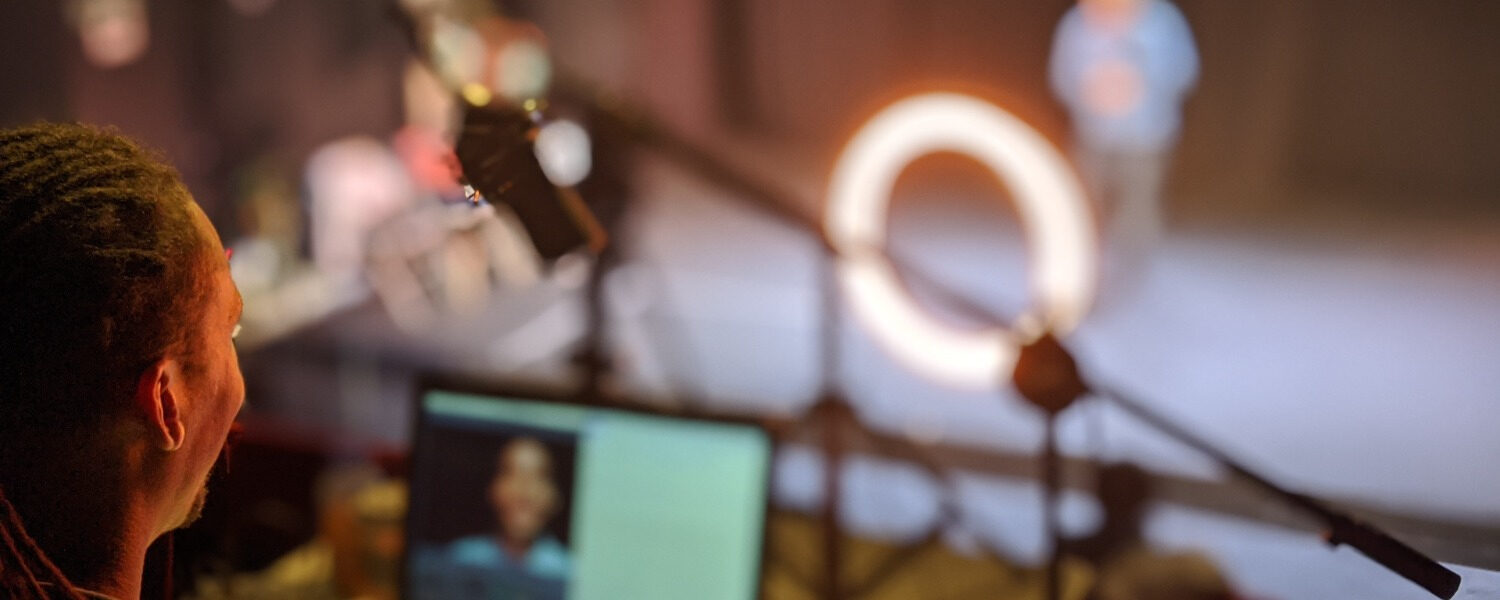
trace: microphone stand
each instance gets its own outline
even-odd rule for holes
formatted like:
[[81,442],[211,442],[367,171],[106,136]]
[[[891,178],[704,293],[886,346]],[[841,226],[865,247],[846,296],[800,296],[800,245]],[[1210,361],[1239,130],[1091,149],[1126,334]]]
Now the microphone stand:
[[592,107],[614,127],[640,144],[655,149],[671,161],[726,188],[754,198],[753,206],[772,209],[780,217],[816,234],[823,273],[818,278],[822,286],[821,303],[820,358],[825,379],[817,400],[806,414],[818,429],[823,470],[822,544],[823,568],[820,594],[827,600],[841,600],[846,596],[840,571],[843,561],[843,533],[840,507],[843,494],[841,475],[847,448],[846,429],[850,423],[858,424],[857,413],[837,386],[839,304],[835,266],[838,253],[808,217],[795,210],[786,195],[747,176],[685,139],[671,133],[641,112],[629,110],[615,99],[595,92],[591,87],[561,73],[554,87],[554,94]]
[[1019,394],[1046,413],[1046,431],[1043,461],[1047,528],[1054,545],[1047,570],[1048,600],[1059,599],[1058,573],[1061,556],[1061,536],[1056,518],[1059,484],[1055,418],[1079,398],[1090,394],[1109,401],[1159,432],[1204,454],[1229,471],[1320,521],[1325,529],[1325,541],[1331,546],[1347,545],[1440,598],[1447,600],[1455,595],[1461,583],[1459,575],[1372,525],[1361,521],[1311,496],[1285,488],[1250,469],[1222,450],[1142,403],[1115,389],[1085,383],[1072,355],[1050,332],[1021,348],[1013,375],[1013,382]]
[[[1045,426],[1042,459],[1045,527],[1053,545],[1046,571],[1048,600],[1060,598],[1061,530],[1056,516],[1060,487],[1060,461],[1056,438],[1056,418],[1079,398],[1089,395],[1109,401],[1162,434],[1200,452],[1230,472],[1277,497],[1323,524],[1325,542],[1334,547],[1345,544],[1437,597],[1448,600],[1456,594],[1462,577],[1434,560],[1375,527],[1306,494],[1290,490],[1253,471],[1226,452],[1138,400],[1114,388],[1088,384],[1072,355],[1050,331],[1021,347],[1011,379],[1020,396],[1044,412]],[[970,316],[996,323],[1012,323],[988,308],[978,305],[895,257],[887,257],[904,276],[913,278],[939,295],[942,300]]]
[[612,374],[613,365],[607,345],[606,329],[608,319],[605,288],[609,274],[618,261],[618,238],[614,238],[594,257],[584,289],[585,313],[585,333],[580,347],[570,361],[581,371],[582,379],[576,394],[585,401],[606,403],[613,400],[605,383]]
[[[1079,398],[1089,394],[1108,400],[1164,434],[1201,452],[1229,470],[1324,523],[1328,544],[1347,545],[1440,598],[1450,600],[1456,593],[1462,578],[1454,572],[1371,525],[1358,520],[1306,494],[1291,491],[1254,472],[1223,451],[1140,402],[1114,389],[1086,385],[1071,354],[1049,333],[1022,347],[1012,379],[1022,396],[1045,412],[1046,426],[1042,456],[1046,527],[1054,543],[1046,573],[1048,597],[1055,600],[1060,594],[1061,535],[1056,516],[1060,485],[1060,461],[1056,440],[1056,417]],[[696,144],[674,134],[641,111],[630,110],[615,99],[604,100],[583,83],[563,73],[558,86],[587,101],[620,124],[638,142],[656,149],[677,163],[718,184],[755,200],[749,203],[815,235],[829,259],[824,294],[826,317],[838,316],[832,263],[840,256],[814,220],[796,208],[790,197],[758,182]],[[825,599],[840,600],[843,594],[838,577],[842,535],[837,504],[841,491],[837,467],[843,456],[842,424],[856,414],[831,382],[810,414],[824,418],[824,489]],[[965,311],[998,323],[1008,323],[987,309],[976,306],[941,285],[930,286]],[[825,361],[833,361],[836,331],[831,320],[824,322]],[[901,269],[909,275],[922,276],[919,270]]]
[[1071,358],[1049,333],[1023,348],[1017,358],[1012,378],[1012,382],[1022,397],[1044,412],[1044,439],[1041,459],[1043,491],[1043,516],[1046,533],[1051,542],[1051,548],[1045,571],[1045,597],[1049,600],[1059,600],[1061,596],[1062,535],[1058,512],[1061,485],[1060,460],[1057,438],[1057,417],[1087,391]]
[[1409,580],[1436,596],[1448,600],[1456,594],[1462,578],[1456,573],[1372,525],[1359,520],[1311,496],[1285,488],[1254,472],[1219,449],[1155,412],[1146,405],[1115,389],[1094,387],[1095,393],[1166,435],[1203,453],[1231,472],[1319,520],[1325,528],[1324,539],[1331,546],[1347,545],[1391,571]]
[[[839,304],[836,265],[839,253],[808,216],[793,208],[788,196],[756,181],[693,143],[670,132],[643,113],[635,111],[564,72],[558,74],[553,96],[570,99],[589,109],[606,127],[638,144],[655,149],[675,163],[722,186],[756,199],[748,205],[770,212],[813,233],[820,243],[820,256],[825,272],[819,278],[823,285],[821,345],[825,380],[819,397],[807,415],[820,426],[823,478],[824,506],[822,511],[824,568],[823,597],[829,600],[840,600],[846,596],[841,575],[843,560],[843,535],[840,507],[843,494],[841,478],[847,447],[846,428],[860,426],[857,413],[837,385]],[[582,372],[582,381],[575,395],[592,402],[615,402],[607,383],[613,371],[606,340],[608,313],[605,300],[608,275],[621,259],[619,232],[614,219],[604,224],[598,238],[610,240],[594,248],[597,252],[585,290],[586,331],[581,347],[571,360]],[[397,3],[390,1],[386,9],[401,27],[418,58],[432,69],[434,62],[421,43],[420,24]],[[870,579],[878,581],[912,556],[900,554],[882,563]],[[917,462],[931,474],[943,476],[935,462],[924,457]],[[946,511],[939,526],[947,526],[952,511]],[[851,595],[858,595],[865,590],[855,589]]]
[[822,322],[820,343],[824,389],[811,412],[821,423],[821,437],[823,457],[823,546],[824,552],[823,597],[828,600],[841,600],[844,596],[840,567],[843,563],[843,536],[841,506],[843,495],[842,478],[845,449],[844,428],[846,423],[858,423],[857,413],[837,385],[839,358],[839,298],[836,274],[836,250],[821,236],[820,261],[823,271],[818,278],[822,288],[821,301]]
[[[752,199],[745,203],[813,235],[818,247],[821,326],[819,333],[820,359],[824,380],[816,401],[806,413],[806,424],[817,429],[823,466],[822,480],[823,504],[820,516],[823,563],[822,581],[818,582],[822,599],[835,600],[861,596],[916,554],[899,552],[881,563],[864,581],[848,587],[841,574],[845,556],[841,506],[844,493],[841,477],[845,460],[857,440],[849,436],[863,433],[858,414],[838,383],[841,311],[837,264],[840,253],[813,218],[795,207],[794,196],[756,179],[686,138],[679,136],[646,114],[600,92],[566,72],[560,72],[554,84],[554,95],[592,108],[612,128],[659,155],[722,188]],[[940,466],[917,447],[918,466],[938,479],[947,479]],[[946,508],[934,528],[950,526],[954,511]]]

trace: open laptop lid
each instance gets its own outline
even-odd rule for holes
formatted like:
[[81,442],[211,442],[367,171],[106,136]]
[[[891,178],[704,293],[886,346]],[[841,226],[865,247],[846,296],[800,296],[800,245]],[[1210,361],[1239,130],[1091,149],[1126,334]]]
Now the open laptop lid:
[[749,422],[667,415],[644,410],[582,404],[533,390],[430,380],[419,387],[412,452],[404,582],[406,598],[557,598],[750,599],[758,597],[773,445],[765,430]]

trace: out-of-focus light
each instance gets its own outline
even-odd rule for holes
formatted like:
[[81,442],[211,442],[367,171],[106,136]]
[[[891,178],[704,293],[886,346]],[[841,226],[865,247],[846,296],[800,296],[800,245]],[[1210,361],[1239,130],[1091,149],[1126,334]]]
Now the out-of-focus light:
[[[887,108],[863,126],[845,148],[832,174],[825,223],[828,236],[841,255],[839,276],[854,313],[888,352],[912,369],[947,384],[976,389],[991,389],[1000,385],[1015,363],[1018,341],[1036,336],[1046,327],[1063,334],[1076,325],[1088,309],[1094,288],[1096,253],[1092,221],[1079,182],[1059,152],[1030,126],[997,107],[971,97],[946,92],[911,97]],[[1037,307],[1006,327],[978,330],[954,328],[922,310],[902,286],[894,268],[883,254],[890,192],[902,170],[916,158],[944,150],[973,157],[992,170],[1010,189],[1031,249],[1031,287]]]
[[495,58],[493,78],[493,86],[503,98],[513,101],[519,101],[542,96],[550,85],[552,73],[551,62],[544,48],[535,41],[523,38],[510,41],[501,46]]
[[440,76],[450,89],[458,89],[467,84],[478,82],[481,78],[485,45],[482,37],[473,28],[442,18],[438,18],[434,21],[431,39],[431,53],[434,64]]
[[84,55],[93,64],[102,68],[115,68],[129,64],[143,56],[149,47],[150,33],[146,7],[143,0],[75,0],[70,7],[74,23],[78,29]]
[[393,135],[392,146],[405,165],[414,182],[422,191],[432,193],[444,198],[456,198],[463,192],[457,176],[456,159],[453,155],[452,144],[436,132],[416,125],[408,125]]
[[560,119],[541,126],[534,144],[536,153],[541,166],[548,179],[555,185],[562,187],[574,186],[587,177],[591,169],[591,144],[589,136],[583,127],[567,119]]
[[244,293],[249,294],[273,288],[282,268],[280,256],[273,242],[260,238],[251,238],[238,241],[235,247],[231,248],[232,254],[230,262],[231,276],[235,283]]
[[572,253],[558,258],[551,269],[551,281],[561,289],[575,290],[580,289],[587,283],[590,271],[593,267],[591,262],[579,253]]
[[384,144],[366,137],[354,137],[334,141],[323,146],[310,157],[305,170],[311,208],[312,252],[315,264],[325,273],[340,276],[361,271],[365,262],[370,232],[377,226],[405,209],[414,196],[412,181],[400,158]]
[[493,95],[488,88],[478,83],[468,83],[462,87],[461,92],[466,101],[473,105],[479,107],[486,106],[493,100]]

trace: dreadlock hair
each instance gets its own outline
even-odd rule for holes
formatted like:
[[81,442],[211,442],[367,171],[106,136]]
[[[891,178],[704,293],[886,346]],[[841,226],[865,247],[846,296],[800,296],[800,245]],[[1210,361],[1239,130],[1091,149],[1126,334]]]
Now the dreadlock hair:
[[101,447],[94,441],[127,405],[142,372],[169,353],[181,353],[186,371],[195,371],[188,332],[207,296],[205,240],[195,225],[191,199],[175,170],[118,133],[83,125],[43,123],[0,132],[0,595],[22,598],[80,597],[63,573],[78,579],[96,575],[110,557],[69,550],[91,540],[70,515],[57,515],[49,500],[100,490],[98,460],[77,454]]

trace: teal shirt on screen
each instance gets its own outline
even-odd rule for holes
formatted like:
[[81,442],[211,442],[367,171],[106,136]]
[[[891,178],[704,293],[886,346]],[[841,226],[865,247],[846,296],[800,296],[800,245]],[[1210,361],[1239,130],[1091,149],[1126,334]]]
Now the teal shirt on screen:
[[517,560],[504,551],[492,536],[480,535],[458,539],[446,545],[421,547],[415,552],[413,578],[409,587],[409,596],[414,600],[448,600],[458,598],[481,600],[565,600],[571,560],[564,546],[550,535],[539,538],[522,558]]
[[495,537],[488,535],[473,535],[456,540],[447,547],[448,558],[455,564],[478,568],[516,569],[537,577],[553,579],[566,579],[570,569],[570,558],[565,547],[552,535],[544,535],[535,540],[525,555],[517,560],[501,548]]

